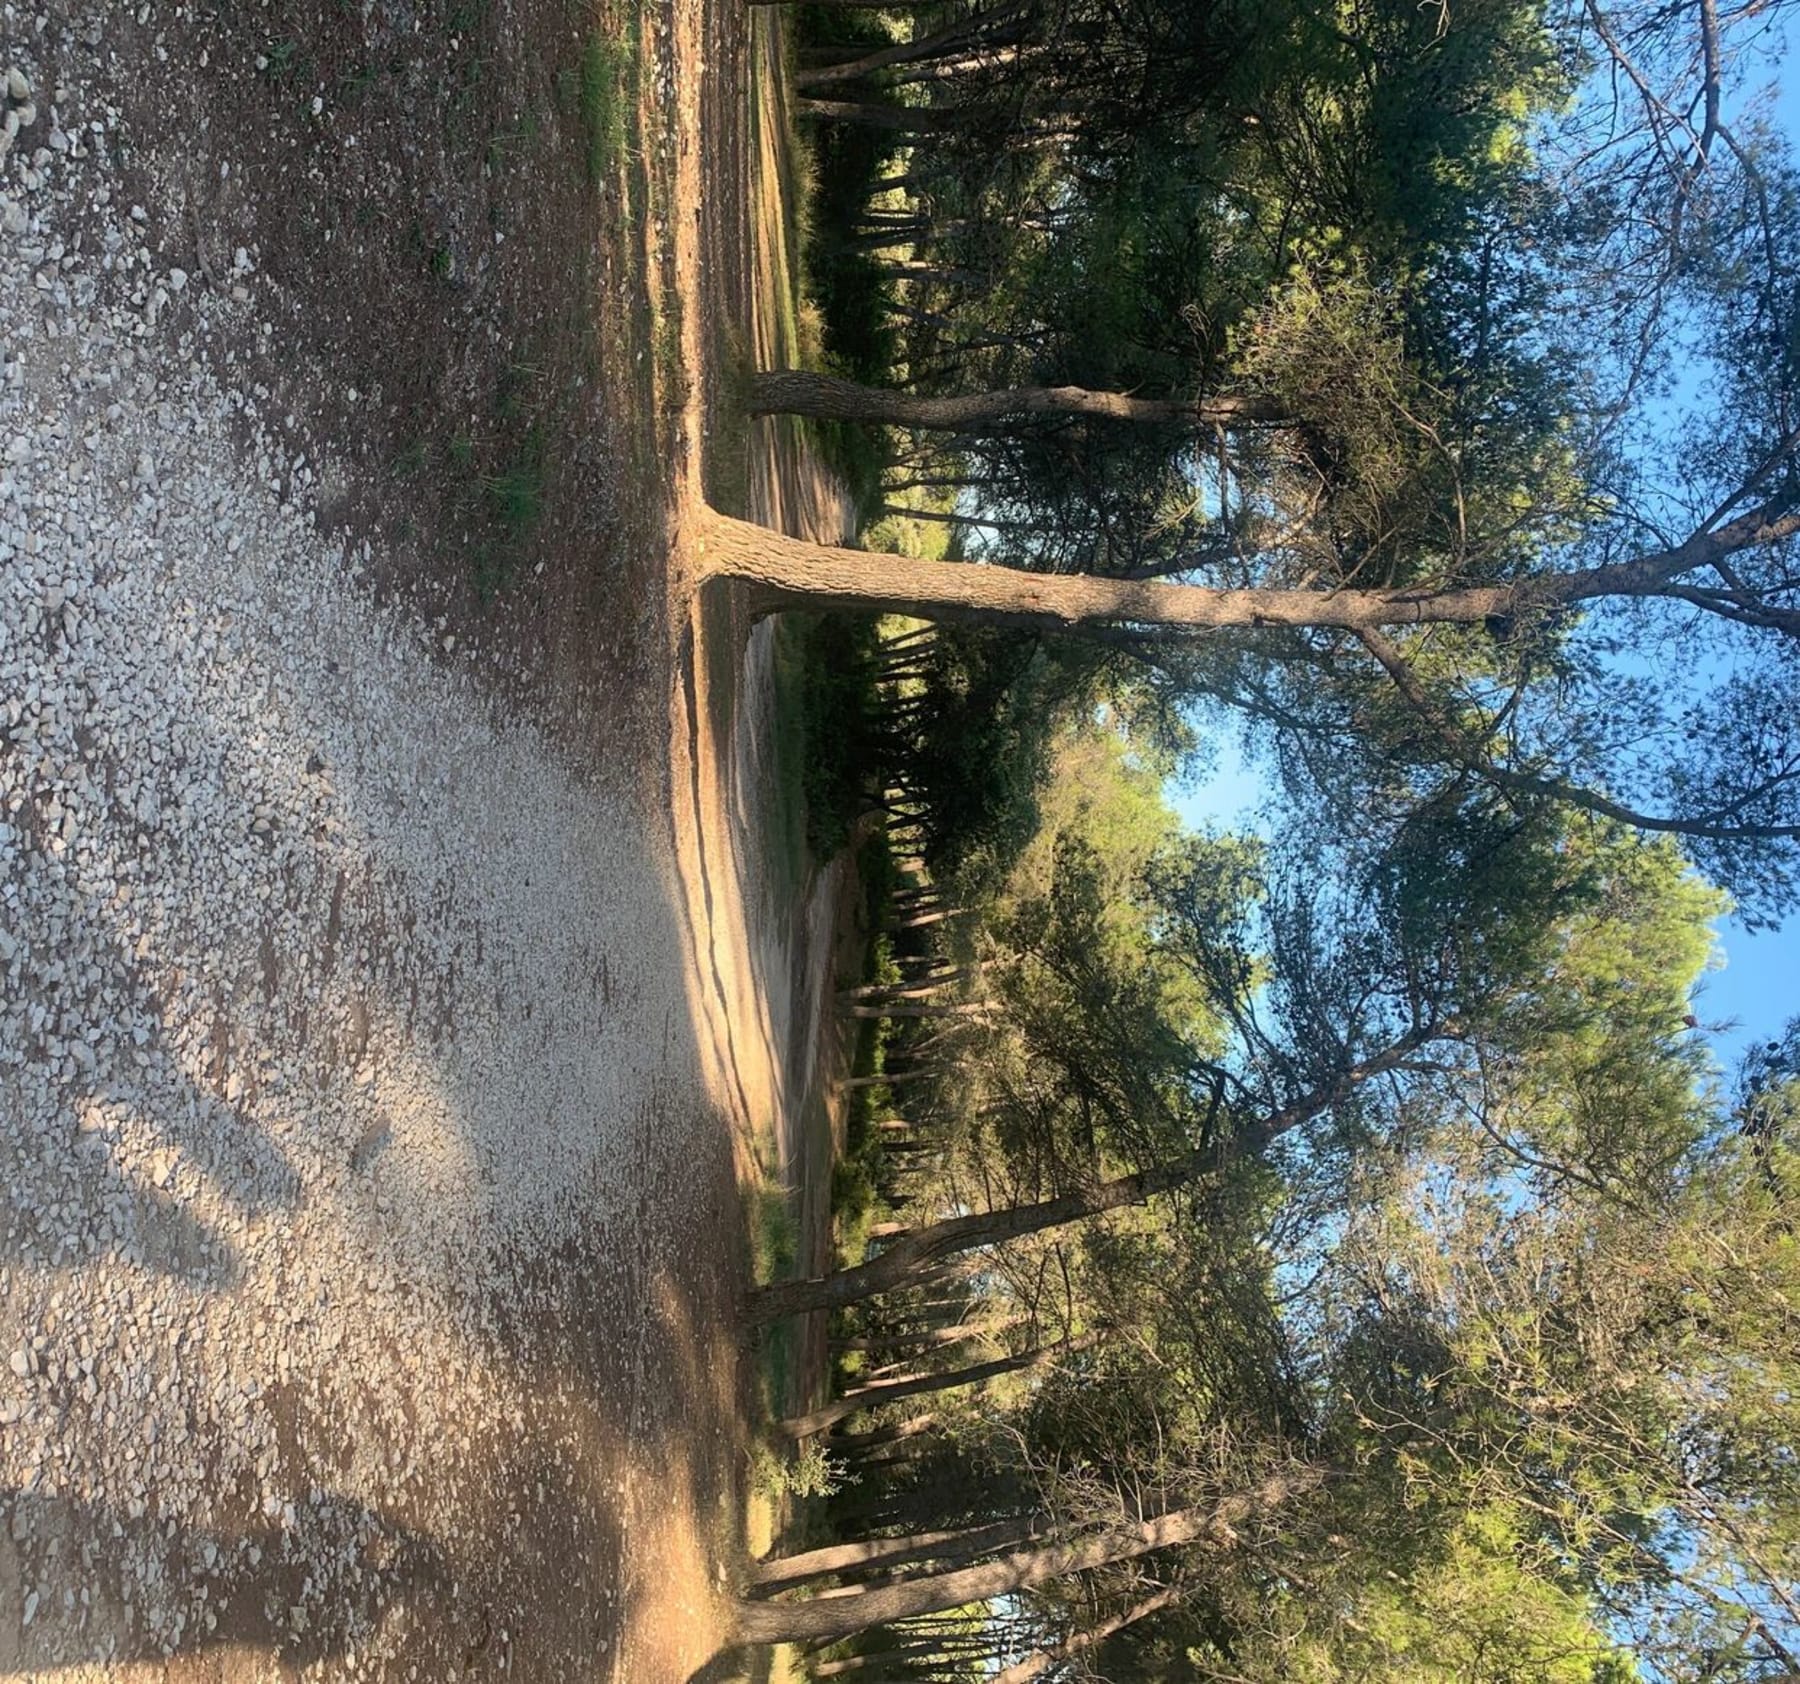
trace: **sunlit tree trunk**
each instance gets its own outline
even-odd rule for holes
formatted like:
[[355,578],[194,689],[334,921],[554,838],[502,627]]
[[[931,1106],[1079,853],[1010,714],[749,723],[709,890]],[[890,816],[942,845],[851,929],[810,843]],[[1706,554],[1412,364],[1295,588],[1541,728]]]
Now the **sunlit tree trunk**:
[[762,1591],[772,1593],[822,1576],[878,1568],[885,1569],[946,1555],[966,1560],[1003,1549],[1014,1548],[1043,1536],[1048,1526],[1043,1516],[1004,1520],[981,1527],[918,1532],[891,1538],[868,1539],[823,1547],[791,1556],[761,1560],[752,1569],[751,1582]]
[[831,375],[799,370],[766,371],[753,377],[748,401],[752,414],[783,413],[929,429],[976,429],[1031,415],[1083,416],[1144,423],[1230,426],[1280,421],[1283,412],[1267,399],[1225,396],[1184,399],[1154,399],[1069,386],[1025,387],[945,397],[927,397],[890,389],[869,387]]
[[892,1621],[980,1602],[1166,1548],[1201,1543],[1224,1549],[1236,1542],[1238,1529],[1250,1520],[1307,1494],[1322,1482],[1317,1470],[1302,1469],[1271,1476],[1256,1485],[1208,1504],[1182,1509],[1142,1522],[1120,1524],[1073,1539],[1007,1553],[996,1560],[860,1590],[854,1594],[796,1603],[740,1602],[735,1611],[734,1634],[739,1642],[762,1644],[819,1639],[838,1640]]

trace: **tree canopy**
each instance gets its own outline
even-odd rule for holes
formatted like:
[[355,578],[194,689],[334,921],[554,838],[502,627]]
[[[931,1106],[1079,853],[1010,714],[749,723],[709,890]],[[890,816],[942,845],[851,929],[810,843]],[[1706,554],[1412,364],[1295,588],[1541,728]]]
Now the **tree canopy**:
[[[1776,923],[1800,891],[1799,230],[1789,147],[1743,98],[1766,8],[1294,5],[928,4],[852,43],[815,35],[798,74],[816,124],[886,136],[867,194],[822,235],[886,305],[887,365],[763,371],[750,406],[871,428],[886,453],[881,505],[955,530],[931,558],[800,543],[706,512],[693,525],[702,575],[731,581],[754,613],[818,606],[886,617],[871,706],[886,725],[865,789],[901,862],[874,978],[849,996],[879,1030],[851,1135],[866,1190],[835,1267],[751,1294],[749,1321],[828,1313],[840,1396],[789,1421],[857,1477],[828,1506],[840,1543],[763,1566],[741,1633],[809,1640],[822,1676],[1250,1681],[1779,1680],[1800,1675],[1794,1115],[1800,1067],[1793,1028],[1718,1069],[1693,1012],[1720,916]],[[1225,720],[1243,728],[1270,776],[1260,835],[1184,829],[1161,790]]]

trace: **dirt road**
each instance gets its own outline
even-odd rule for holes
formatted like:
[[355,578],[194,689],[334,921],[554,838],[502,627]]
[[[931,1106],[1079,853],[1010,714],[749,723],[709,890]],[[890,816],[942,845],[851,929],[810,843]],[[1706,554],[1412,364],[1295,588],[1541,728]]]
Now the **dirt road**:
[[[718,1645],[712,1598],[738,1527],[739,1390],[729,1311],[744,1268],[737,1180],[751,1126],[773,1126],[806,1078],[807,1023],[826,997],[820,914],[773,898],[755,865],[759,707],[720,706],[735,666],[701,663],[667,614],[655,546],[670,481],[643,482],[675,423],[657,402],[654,327],[641,308],[666,260],[602,191],[591,240],[570,160],[589,140],[558,106],[556,55],[584,52],[560,8],[338,9],[317,30],[150,4],[137,11],[0,8],[16,136],[0,182],[0,1356],[0,1672],[61,1677],[685,1679]],[[645,75],[676,85],[705,18],[678,6],[648,32]],[[689,85],[643,150],[672,160],[700,104]],[[469,132],[425,131],[437,77]],[[484,106],[510,67],[519,108]],[[505,501],[530,470],[531,521]],[[520,226],[491,172],[512,172]]]

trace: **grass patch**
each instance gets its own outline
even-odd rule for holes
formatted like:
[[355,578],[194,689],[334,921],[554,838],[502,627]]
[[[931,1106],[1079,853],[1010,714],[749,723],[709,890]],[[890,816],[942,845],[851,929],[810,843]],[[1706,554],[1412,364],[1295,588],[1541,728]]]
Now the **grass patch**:
[[807,805],[804,788],[808,733],[805,705],[807,640],[798,616],[786,615],[775,622],[773,652],[773,717],[771,737],[772,781],[777,797],[772,806],[772,822],[767,851],[787,901],[797,900],[807,872]]
[[[719,510],[741,516],[747,514],[750,482],[750,428],[740,420],[715,427],[703,460],[709,501]],[[721,320],[718,325],[720,350],[717,361],[720,373],[717,409],[723,417],[742,418],[748,408],[749,356],[742,325]]]
[[[765,1184],[754,1189],[748,1213],[752,1279],[760,1286],[792,1274],[798,1253],[798,1229],[786,1190],[778,1186]],[[757,1372],[765,1420],[778,1419],[789,1406],[795,1370],[797,1330],[791,1317],[762,1328],[757,1341]]]
[[379,66],[371,62],[365,64],[357,70],[345,76],[340,80],[337,97],[339,103],[348,106],[356,105],[375,85],[379,79],[381,71]]
[[496,452],[499,466],[474,478],[488,531],[474,555],[474,571],[477,590],[485,601],[509,584],[517,560],[542,515],[544,498],[545,452],[541,429],[532,424],[521,433],[513,432]]
[[[885,298],[887,283],[870,256],[851,247],[845,237],[887,171],[897,149],[894,137],[862,123],[810,122],[804,137],[811,156],[812,189],[804,214],[811,236],[805,243],[808,289],[823,318],[823,351],[831,366],[852,379],[872,381],[888,376],[898,349]],[[831,6],[799,7],[795,43],[800,49],[865,50],[892,45],[891,31],[868,15]]]
[[477,593],[486,601],[507,585],[544,513],[550,467],[546,418],[552,397],[541,389],[537,367],[516,362],[502,376],[489,414],[480,425],[470,426],[437,443],[418,438],[403,446],[389,467],[392,478],[405,481],[435,468],[453,512],[470,533],[466,557]]
[[756,1489],[771,1497],[801,1499],[833,1496],[847,1484],[858,1483],[857,1476],[848,1474],[842,1462],[831,1456],[826,1447],[816,1442],[783,1457],[763,1446],[757,1446],[753,1454],[752,1481]]
[[496,172],[503,168],[513,156],[524,154],[536,141],[539,134],[539,123],[535,113],[527,111],[512,128],[496,131],[489,139],[487,146],[487,164],[490,172]]
[[[882,384],[891,380],[898,343],[888,306],[888,285],[871,257],[850,247],[844,237],[894,157],[893,140],[861,124],[802,121],[786,137],[790,170],[781,195],[787,249],[798,257],[796,269],[780,300],[779,347],[787,366],[823,369],[863,383]],[[876,517],[882,502],[882,478],[890,453],[887,430],[856,423],[804,418],[800,424],[818,455],[851,495],[861,526]],[[797,8],[793,45],[802,51],[815,48],[866,50],[891,43],[888,31],[865,14],[817,5]]]
[[688,394],[688,375],[683,352],[683,314],[680,294],[672,291],[666,302],[666,306],[657,316],[654,327],[653,352],[659,379],[666,403],[672,410],[679,411],[686,401]]
[[299,53],[299,43],[292,38],[281,38],[270,41],[257,68],[271,79],[277,79],[301,72],[307,67],[309,60]]
[[797,1229],[786,1191],[779,1187],[766,1185],[757,1189],[751,1215],[751,1259],[754,1279],[759,1286],[791,1274],[797,1254]]
[[632,64],[624,48],[597,31],[589,33],[583,46],[576,77],[576,93],[585,136],[585,164],[589,183],[600,186],[626,153],[626,115]]
[[[870,1223],[884,1213],[879,1187],[882,1150],[875,1122],[892,1113],[895,1098],[890,1086],[869,1080],[883,1074],[888,1045],[896,1029],[895,1019],[859,1019],[850,1072],[860,1083],[849,1090],[846,1104],[844,1150],[833,1166],[832,1201],[834,1232],[840,1261],[854,1265],[865,1257]],[[855,865],[863,899],[863,922],[875,933],[865,949],[860,981],[865,984],[900,980],[891,937],[881,932],[898,874],[885,831],[875,831],[860,847]]]
[[541,515],[543,499],[544,449],[541,431],[534,426],[527,430],[508,462],[499,472],[483,481],[483,491],[490,511],[503,528],[515,538],[522,538],[534,528]]

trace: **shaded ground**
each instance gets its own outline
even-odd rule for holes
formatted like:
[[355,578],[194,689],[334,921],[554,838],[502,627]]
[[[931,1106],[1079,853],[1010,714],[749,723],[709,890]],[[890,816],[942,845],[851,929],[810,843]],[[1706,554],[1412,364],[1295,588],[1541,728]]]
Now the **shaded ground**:
[[[35,452],[9,459],[1,581],[42,606],[5,671],[135,699],[44,760],[4,743],[0,786],[39,926],[10,924],[8,992],[29,1006],[71,940],[98,953],[91,1004],[32,1040],[0,1082],[6,1185],[0,1299],[0,1669],[128,1677],[688,1677],[719,1645],[714,1588],[736,1542],[741,1392],[730,1314],[744,1266],[737,1184],[760,1128],[786,1142],[777,1172],[818,1184],[817,1144],[777,1122],[806,1112],[838,884],[768,876],[767,653],[722,601],[694,620],[665,611],[663,524],[733,375],[721,325],[759,289],[747,260],[760,157],[743,129],[748,66],[737,10],[681,1],[642,15],[540,3],[213,5],[51,5],[12,50],[42,101],[0,181],[28,224],[6,248],[6,282],[28,316],[2,418]],[[830,519],[819,474],[765,435],[739,458],[745,499],[788,520]],[[721,182],[692,221],[704,161]]]
[[[785,1083],[769,1176],[792,1194],[799,1239],[798,1269],[824,1269],[831,1255],[829,1197],[837,1087],[853,1047],[853,1029],[830,1008],[845,960],[837,946],[855,922],[858,890],[846,858],[818,871],[799,836],[771,808],[784,797],[784,768],[777,765],[776,622],[748,623],[730,592],[711,595],[695,623],[707,670],[713,737],[734,745],[729,762],[734,845],[751,879],[743,889],[758,975],[795,979],[779,998],[789,1010],[767,1030]],[[711,244],[703,272],[723,277],[720,286],[702,289],[702,356],[714,392],[729,401],[731,381],[742,369],[799,366],[800,253],[795,249],[796,183],[780,8],[755,8],[745,29],[719,28],[708,56],[722,67],[705,91],[722,106],[705,125],[707,180],[740,184],[735,204],[714,191],[715,217],[700,232]],[[844,542],[855,536],[854,506],[795,417],[758,416],[736,437],[706,439],[702,454],[711,499],[763,525],[821,541]],[[824,1325],[806,1325],[787,1405],[797,1406],[824,1375]],[[713,260],[731,246],[754,253],[753,264],[735,266]]]

